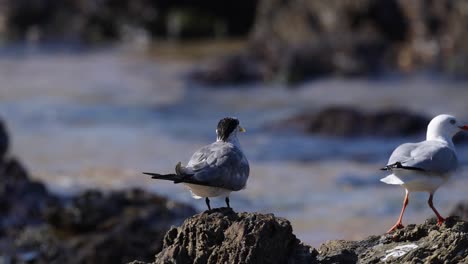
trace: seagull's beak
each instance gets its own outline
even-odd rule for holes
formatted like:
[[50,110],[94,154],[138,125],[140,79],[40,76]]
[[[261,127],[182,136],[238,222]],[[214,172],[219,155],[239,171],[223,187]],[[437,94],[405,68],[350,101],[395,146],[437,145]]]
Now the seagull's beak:
[[459,126],[460,129],[468,131],[468,125],[463,125],[465,126]]
[[239,126],[239,132],[246,132],[246,131],[243,127]]

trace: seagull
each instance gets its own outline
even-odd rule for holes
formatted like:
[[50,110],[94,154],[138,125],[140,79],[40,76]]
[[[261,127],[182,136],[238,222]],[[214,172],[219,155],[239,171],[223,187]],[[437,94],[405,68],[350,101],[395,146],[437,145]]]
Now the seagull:
[[405,187],[405,196],[402,209],[397,223],[386,232],[390,233],[399,228],[403,228],[402,221],[403,215],[409,200],[409,192],[429,192],[428,205],[434,212],[437,217],[437,222],[440,226],[445,220],[436,209],[433,204],[433,199],[434,193],[440,186],[446,182],[451,174],[457,169],[458,163],[457,156],[452,139],[454,135],[463,130],[468,130],[468,125],[460,124],[454,116],[443,114],[437,116],[431,120],[427,128],[426,140],[418,143],[406,143],[399,146],[392,153],[386,166],[381,169],[392,173],[380,180],[386,184],[399,185]]
[[143,174],[151,175],[153,179],[167,180],[172,181],[176,184],[183,183],[191,192],[193,198],[200,199],[204,197],[208,210],[211,210],[209,197],[226,196],[225,201],[228,208],[230,208],[229,194],[233,191],[238,191],[245,188],[250,170],[248,161],[246,157],[243,153],[237,136],[238,132],[245,132],[246,130],[239,125],[239,120],[231,117],[227,117],[220,120],[216,128],[217,140],[213,143],[205,146],[201,148],[194,153],[186,166],[183,166],[180,161],[175,168],[175,174],[160,174],[143,172]]

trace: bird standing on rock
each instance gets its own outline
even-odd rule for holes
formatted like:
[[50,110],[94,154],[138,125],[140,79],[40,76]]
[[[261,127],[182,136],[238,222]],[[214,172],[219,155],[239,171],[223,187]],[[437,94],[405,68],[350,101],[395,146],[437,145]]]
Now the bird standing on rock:
[[460,124],[454,116],[444,114],[437,116],[430,121],[427,130],[426,140],[418,143],[406,143],[399,146],[394,150],[389,159],[387,166],[381,169],[393,173],[380,180],[388,184],[400,185],[404,187],[406,192],[401,212],[397,222],[387,233],[403,227],[402,222],[403,215],[409,200],[409,192],[429,192],[428,204],[437,216],[438,224],[441,225],[445,220],[433,206],[433,196],[435,191],[448,180],[449,176],[457,169],[458,163],[456,152],[452,139],[454,135],[463,130],[468,130],[468,125]]
[[175,174],[160,174],[143,172],[144,174],[151,175],[153,179],[169,180],[175,183],[182,183],[189,188],[194,198],[199,199],[204,197],[208,209],[211,210],[209,197],[226,196],[225,201],[228,208],[230,208],[229,199],[229,194],[233,191],[238,191],[245,188],[247,180],[249,176],[249,164],[241,149],[239,141],[237,137],[237,132],[245,132],[236,118],[227,117],[220,120],[216,128],[217,140],[213,143],[201,148],[194,153],[186,166],[182,166],[180,161],[175,168]]

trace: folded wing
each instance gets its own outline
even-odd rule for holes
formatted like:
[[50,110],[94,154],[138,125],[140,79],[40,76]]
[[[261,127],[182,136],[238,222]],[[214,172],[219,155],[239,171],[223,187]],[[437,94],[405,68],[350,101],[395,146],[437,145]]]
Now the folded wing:
[[223,142],[216,142],[207,146],[206,146],[195,152],[184,170],[188,174],[192,174],[194,180],[205,183],[210,186],[224,188],[229,190],[238,191],[245,187],[247,179],[249,175],[249,165],[247,160],[243,154],[238,148],[231,144],[227,144]]
[[401,145],[396,149],[395,149],[390,158],[387,167],[392,167],[396,169],[410,169],[423,171],[428,173],[441,174],[446,174],[454,171],[457,167],[458,162],[457,159],[456,154],[453,149],[442,143],[437,141],[425,141],[418,143],[408,143]]

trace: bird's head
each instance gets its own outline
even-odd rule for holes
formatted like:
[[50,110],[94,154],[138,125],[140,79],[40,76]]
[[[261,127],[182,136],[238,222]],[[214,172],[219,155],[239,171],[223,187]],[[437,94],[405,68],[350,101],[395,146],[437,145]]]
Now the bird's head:
[[239,121],[237,118],[227,117],[222,119],[221,119],[218,123],[216,131],[217,136],[217,140],[226,141],[228,141],[237,137],[237,133],[240,132],[245,132],[245,129],[243,128],[239,125]]
[[428,126],[427,133],[427,139],[433,139],[438,137],[442,137],[450,139],[456,134],[461,131],[468,131],[468,125],[464,124],[457,120],[457,118],[451,115],[443,114],[435,117],[431,120]]

